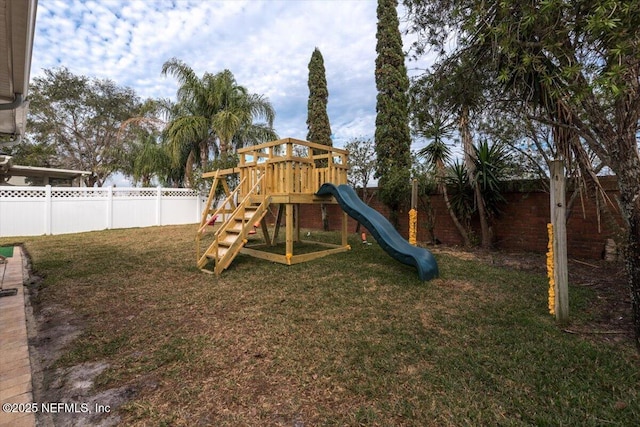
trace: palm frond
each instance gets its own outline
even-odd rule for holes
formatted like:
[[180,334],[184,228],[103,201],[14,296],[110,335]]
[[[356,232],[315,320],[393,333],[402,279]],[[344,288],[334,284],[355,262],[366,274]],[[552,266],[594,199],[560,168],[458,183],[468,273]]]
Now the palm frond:
[[169,151],[174,162],[178,162],[182,157],[182,151],[184,147],[189,147],[192,149],[196,149],[202,141],[208,138],[209,134],[209,126],[206,118],[199,116],[183,116],[176,119],[169,124],[166,130],[166,140],[169,146]]

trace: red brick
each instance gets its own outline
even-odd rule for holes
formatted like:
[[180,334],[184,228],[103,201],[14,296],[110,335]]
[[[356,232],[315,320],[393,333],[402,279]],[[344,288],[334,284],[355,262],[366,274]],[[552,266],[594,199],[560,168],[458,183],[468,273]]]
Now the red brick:
[[[502,208],[502,215],[494,220],[493,227],[496,248],[500,249],[522,251],[545,252],[547,247],[547,223],[550,217],[549,194],[541,191],[519,192],[512,191],[503,193],[507,203]],[[599,233],[596,205],[592,198],[584,197],[581,203],[579,196],[574,203],[573,210],[567,223],[567,233],[568,255],[571,257],[596,259],[601,258],[606,240],[620,235],[621,218],[615,213],[609,217],[602,216]],[[430,198],[431,206],[435,213],[435,235],[442,243],[450,245],[460,245],[462,241],[448,213],[441,194],[431,194]],[[302,228],[322,229],[320,205],[300,205],[300,224]],[[342,213],[338,205],[327,205],[330,230],[340,230]],[[418,239],[422,241],[431,240],[425,227],[426,219],[426,212],[419,212],[418,223]],[[618,193],[615,180],[605,179],[603,182],[610,200],[614,200]],[[399,218],[400,233],[406,238],[408,234],[408,212],[402,211]],[[389,210],[374,197],[369,204],[388,218]],[[472,222],[472,228],[477,236],[480,236],[480,228],[476,218]],[[355,232],[356,222],[349,218],[348,229],[350,233]],[[583,219],[582,203],[585,207]]]

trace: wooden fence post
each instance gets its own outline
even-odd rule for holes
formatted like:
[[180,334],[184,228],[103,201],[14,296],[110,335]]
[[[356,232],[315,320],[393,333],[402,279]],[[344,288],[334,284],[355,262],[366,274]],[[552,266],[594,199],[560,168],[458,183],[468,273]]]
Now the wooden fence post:
[[550,204],[551,222],[553,226],[553,261],[554,267],[553,272],[555,284],[555,314],[557,322],[567,322],[569,315],[568,286],[567,250],[566,229],[566,218],[565,191],[566,185],[564,165],[564,160],[552,160],[550,167]]

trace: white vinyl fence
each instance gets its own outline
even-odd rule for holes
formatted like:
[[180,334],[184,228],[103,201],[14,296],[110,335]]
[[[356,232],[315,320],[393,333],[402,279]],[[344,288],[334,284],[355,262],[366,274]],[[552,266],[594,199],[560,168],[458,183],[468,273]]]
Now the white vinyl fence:
[[98,230],[166,225],[199,223],[204,203],[196,191],[189,189],[163,188],[116,188],[110,187],[96,188],[74,187],[18,187],[0,186],[0,237],[44,235],[73,233]]

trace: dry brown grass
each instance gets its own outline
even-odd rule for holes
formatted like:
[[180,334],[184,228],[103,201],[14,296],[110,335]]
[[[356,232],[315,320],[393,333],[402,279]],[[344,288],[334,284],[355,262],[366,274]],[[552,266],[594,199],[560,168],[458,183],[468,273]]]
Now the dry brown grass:
[[[38,310],[55,305],[71,311],[83,323],[83,334],[66,350],[57,364],[67,366],[89,361],[106,361],[110,366],[96,381],[98,391],[126,385],[136,392],[119,410],[123,425],[218,425],[241,426],[394,425],[569,424],[598,425],[604,419],[621,425],[639,416],[637,358],[630,346],[601,347],[559,331],[545,311],[545,277],[498,269],[470,260],[438,255],[442,277],[427,283],[419,282],[414,270],[393,261],[376,246],[360,246],[355,235],[350,252],[288,267],[241,255],[220,278],[196,270],[192,226],[175,226],[24,239],[36,273],[44,276],[36,300]],[[614,402],[625,401],[625,409],[616,411]],[[319,234],[319,239],[337,239],[334,234]],[[578,295],[578,301],[589,299],[585,293]]]

